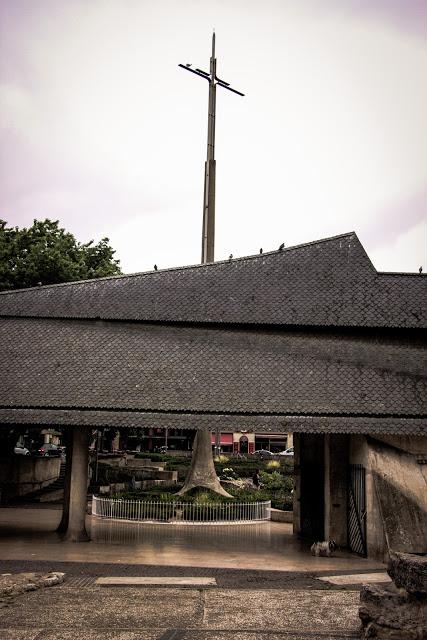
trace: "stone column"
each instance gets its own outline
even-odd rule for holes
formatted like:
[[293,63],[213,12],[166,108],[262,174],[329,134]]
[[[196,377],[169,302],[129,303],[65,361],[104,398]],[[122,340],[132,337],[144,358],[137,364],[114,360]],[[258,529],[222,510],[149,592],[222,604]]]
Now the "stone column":
[[85,526],[85,522],[87,502],[89,443],[90,429],[81,426],[72,428],[72,449],[71,472],[71,480],[69,501],[68,525],[64,539],[74,542],[79,542],[88,541],[89,539]]
[[299,472],[299,496],[300,514],[299,518],[300,526],[300,536],[312,542],[324,540],[324,438],[323,434],[299,433],[299,447],[294,439],[294,463],[296,467],[296,479],[298,488],[298,470]]
[[68,530],[69,518],[70,494],[71,488],[71,476],[73,441],[73,434],[72,427],[67,427],[65,433],[66,459],[66,463],[64,485],[63,510],[61,521],[57,529],[58,533],[64,533]]
[[301,511],[300,507],[301,495],[300,459],[301,435],[297,433],[293,434],[294,458],[294,482],[295,486],[293,496],[293,534],[299,537],[301,534]]
[[325,436],[325,463],[324,496],[325,505],[324,522],[325,540],[334,540],[339,546],[343,547],[347,546],[347,483],[349,459],[349,439],[346,435],[340,434],[329,434]]

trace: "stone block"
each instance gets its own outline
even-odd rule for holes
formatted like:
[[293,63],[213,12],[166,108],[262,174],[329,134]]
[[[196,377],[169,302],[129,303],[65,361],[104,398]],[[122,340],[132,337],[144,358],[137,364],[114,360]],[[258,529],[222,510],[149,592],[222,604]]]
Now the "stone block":
[[362,622],[362,639],[374,638],[393,640],[423,640],[427,635],[427,599],[418,597],[393,585],[385,587],[374,585],[363,585],[360,596],[359,616]]
[[110,492],[110,485],[105,485],[103,486],[99,486],[99,494],[104,495],[108,495]]
[[119,493],[124,491],[127,484],[118,482],[117,483],[113,483],[110,485],[110,489],[112,493]]
[[278,509],[271,508],[271,520],[273,521],[291,523],[293,522],[293,511],[286,511]]
[[162,470],[164,469],[166,463],[158,461],[152,461],[146,458],[134,458],[128,459],[127,466],[130,468],[154,468]]
[[153,474],[153,478],[166,481],[166,482],[175,483],[177,482],[178,475],[178,471],[167,471],[161,470],[163,471],[155,471]]
[[427,555],[421,555],[395,552],[391,551],[388,567],[388,573],[395,583],[397,587],[403,588],[410,593],[427,596]]
[[29,573],[7,574],[0,576],[0,597],[17,595],[25,592],[32,591],[45,587],[49,587],[64,582],[65,573],[59,572],[52,572],[47,574]]

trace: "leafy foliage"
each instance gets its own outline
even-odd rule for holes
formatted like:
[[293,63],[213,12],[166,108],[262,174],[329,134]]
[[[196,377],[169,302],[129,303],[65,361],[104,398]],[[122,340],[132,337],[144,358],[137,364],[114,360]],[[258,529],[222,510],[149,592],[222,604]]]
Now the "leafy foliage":
[[[30,228],[8,227],[4,220],[0,220],[0,291],[73,281],[120,274],[119,261],[113,258],[115,251],[110,247],[108,237],[95,244],[91,241],[85,244],[79,243],[72,234],[59,227],[59,222],[46,219],[42,221],[35,220]],[[26,428],[15,427],[8,429],[2,429],[0,435],[0,455],[11,456],[19,436],[25,434]]]
[[276,460],[266,461],[266,468],[269,470],[277,469],[276,470],[280,469],[281,465],[280,461]]
[[85,244],[80,244],[72,234],[59,227],[59,222],[46,219],[42,221],[35,220],[30,228],[7,227],[7,222],[0,220],[0,290],[6,290],[22,288],[95,278],[119,274],[121,273],[119,262],[113,258],[115,251],[110,247],[108,238],[103,238],[96,245],[91,241]]
[[283,476],[280,472],[276,471],[269,473],[261,471],[260,475],[261,483],[265,488],[273,491],[278,490],[291,491],[293,488],[293,479],[289,476]]
[[[256,469],[260,469],[261,486],[259,488],[231,486],[227,486],[227,490],[234,498],[227,498],[205,489],[196,488],[184,495],[176,495],[181,485],[157,486],[141,490],[136,490],[115,496],[126,499],[149,501],[158,501],[170,503],[177,502],[193,503],[197,505],[206,504],[223,504],[231,501],[250,502],[270,500],[273,508],[292,510],[293,502],[292,492],[294,487],[294,483],[290,465],[288,460],[282,460],[271,468],[270,461],[232,458],[223,456],[223,460],[215,462],[216,470],[219,476],[235,479],[251,478]],[[154,460],[167,462],[166,470],[178,470],[178,480],[182,483],[192,459],[185,457],[171,456],[166,454],[142,453],[134,456],[138,458],[150,458]]]
[[190,503],[200,505],[222,504],[231,503],[235,501],[250,502],[262,501],[271,499],[265,491],[256,490],[252,491],[237,489],[230,490],[233,496],[232,498],[225,497],[207,489],[196,488],[184,495],[178,495],[176,491],[178,486],[174,485],[173,489],[169,491],[165,491],[165,487],[152,487],[151,489],[130,491],[123,493],[111,495],[112,498],[117,498],[133,500],[169,502],[179,502]]

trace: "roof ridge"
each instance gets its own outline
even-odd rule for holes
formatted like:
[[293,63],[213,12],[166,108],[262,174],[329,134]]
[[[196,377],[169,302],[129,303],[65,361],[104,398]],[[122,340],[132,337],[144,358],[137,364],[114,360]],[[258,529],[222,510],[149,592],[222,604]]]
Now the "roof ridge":
[[[63,287],[110,280],[116,280],[124,278],[130,278],[162,272],[181,271],[198,268],[206,268],[229,263],[230,259],[226,259],[207,263],[201,263],[190,265],[184,265],[177,267],[170,267],[163,269],[138,272],[127,274],[121,274],[89,279],[50,284],[11,290],[0,291],[0,295],[9,295],[19,293],[25,291],[32,291],[57,287]],[[341,238],[355,236],[362,247],[356,232],[351,231],[349,232],[330,237],[286,247],[282,251],[276,250],[245,256],[236,257],[232,259],[233,263],[239,261],[257,259],[276,254],[290,251],[318,244],[329,242]]]
[[419,277],[426,277],[427,273],[411,272],[389,272],[379,271],[376,273],[380,276],[400,276]]

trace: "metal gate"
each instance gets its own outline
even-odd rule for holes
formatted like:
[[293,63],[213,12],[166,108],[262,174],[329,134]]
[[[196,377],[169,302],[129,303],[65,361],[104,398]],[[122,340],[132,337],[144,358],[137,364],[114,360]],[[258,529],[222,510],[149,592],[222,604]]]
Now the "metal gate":
[[348,488],[348,545],[351,551],[363,556],[367,556],[366,537],[366,509],[365,468],[361,465],[350,465],[349,471]]

